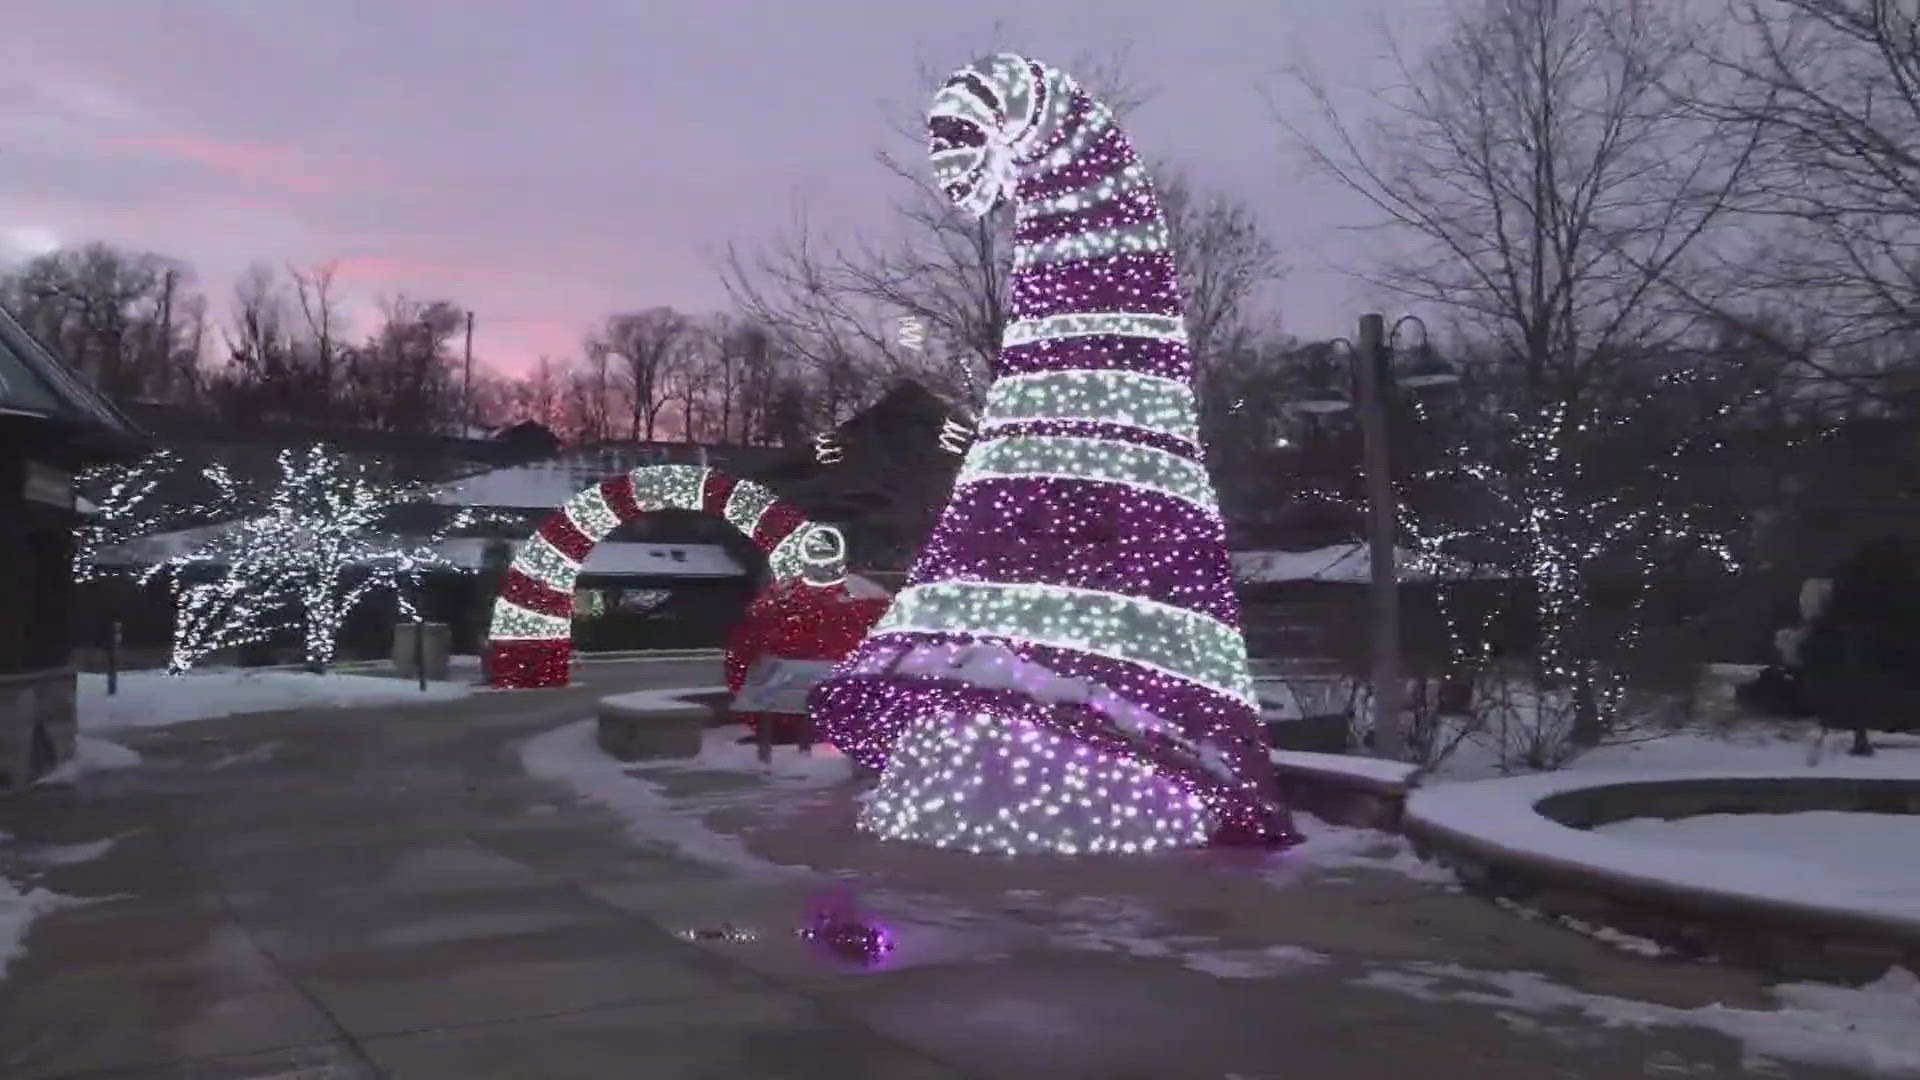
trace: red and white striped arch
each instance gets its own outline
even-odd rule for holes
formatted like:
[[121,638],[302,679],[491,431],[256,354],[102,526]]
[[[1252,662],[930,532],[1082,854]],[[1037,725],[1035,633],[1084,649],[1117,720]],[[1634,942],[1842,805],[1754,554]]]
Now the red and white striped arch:
[[485,660],[488,683],[497,688],[564,687],[570,680],[574,592],[577,575],[596,544],[619,525],[652,510],[679,509],[700,511],[724,518],[765,552],[774,579],[798,578],[821,586],[845,578],[845,540],[834,526],[814,522],[763,485],[702,466],[664,465],[640,467],[584,489],[558,509],[520,546],[506,574],[494,612]]

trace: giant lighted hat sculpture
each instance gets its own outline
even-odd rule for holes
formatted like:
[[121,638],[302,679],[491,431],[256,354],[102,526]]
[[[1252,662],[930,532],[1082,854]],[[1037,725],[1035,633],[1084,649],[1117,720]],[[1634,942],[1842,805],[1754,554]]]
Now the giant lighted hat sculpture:
[[1219,511],[1199,440],[1193,371],[1166,224],[1148,177],[1110,112],[1059,70],[1003,53],[956,74],[936,96],[929,123],[935,176],[958,206],[980,216],[1011,196],[1017,209],[1009,323],[978,429],[949,501],[903,588],[871,634],[812,694],[810,709],[823,737],[882,776],[858,819],[865,830],[945,847],[991,852],[1130,852],[1228,842],[1286,845],[1298,838],[1278,797],[1257,711]]
[[800,510],[760,484],[702,466],[643,466],[582,490],[552,514],[518,550],[507,571],[495,607],[485,662],[488,683],[497,688],[565,687],[570,679],[574,582],[594,546],[618,525],[655,509],[699,510],[728,521],[766,553],[773,579],[799,579],[827,588],[844,580],[846,553],[843,535],[833,526],[808,520]]

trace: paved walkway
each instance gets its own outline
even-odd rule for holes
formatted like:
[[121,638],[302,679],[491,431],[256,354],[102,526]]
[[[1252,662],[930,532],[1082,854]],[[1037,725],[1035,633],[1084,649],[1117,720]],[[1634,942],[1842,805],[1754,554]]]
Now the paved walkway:
[[[25,846],[117,840],[99,859],[46,868],[39,885],[89,902],[44,917],[0,988],[0,1077],[53,1077],[679,1080],[1015,1078],[1397,1080],[1744,1075],[1734,1043],[1697,1029],[1610,1030],[1566,1017],[1556,1038],[1477,1004],[1429,1000],[1361,978],[1379,965],[1457,964],[1480,970],[1532,969],[1582,989],[1681,1006],[1761,1003],[1755,983],[1717,968],[1636,960],[1564,931],[1520,921],[1479,902],[1385,874],[1276,888],[1226,861],[1171,860],[1130,865],[976,860],[882,845],[846,834],[844,793],[808,796],[783,815],[695,776],[674,783],[715,805],[714,826],[739,832],[765,857],[849,870],[932,913],[901,945],[920,961],[877,973],[835,970],[780,932],[751,943],[689,942],[674,932],[695,925],[792,926],[808,888],[793,882],[744,883],[639,846],[607,811],[524,774],[514,750],[522,739],[587,715],[592,695],[618,689],[717,682],[716,665],[606,665],[581,689],[479,697],[452,705],[283,714],[201,722],[130,736],[147,762],[0,804],[0,828]],[[1115,927],[1144,909],[1157,913],[1156,937]],[[1211,961],[1177,956],[1180,942],[1211,942]],[[1773,1075],[1814,1078],[1841,1074],[1789,1068]]]

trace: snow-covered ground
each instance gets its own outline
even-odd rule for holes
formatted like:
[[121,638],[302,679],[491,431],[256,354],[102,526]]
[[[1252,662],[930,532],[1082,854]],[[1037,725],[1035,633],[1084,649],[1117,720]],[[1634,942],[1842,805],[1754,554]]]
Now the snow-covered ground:
[[4,978],[10,962],[22,953],[29,927],[36,918],[71,903],[70,899],[43,889],[33,888],[24,889],[0,876],[0,978]]
[[[1628,1028],[1691,1027],[1716,1031],[1733,1039],[1745,1050],[1745,1069],[1766,1076],[1770,1063],[1781,1060],[1853,1070],[1869,1075],[1893,1077],[1920,1076],[1920,980],[1899,969],[1870,986],[1857,990],[1818,984],[1784,984],[1773,987],[1781,1007],[1765,1011],[1716,1005],[1687,1009],[1579,991],[1554,982],[1537,971],[1481,971],[1445,964],[1381,965],[1359,980],[1362,984],[1392,990],[1422,1000],[1472,1003],[1490,1008],[1513,1028],[1571,1040],[1580,1037],[1576,1023]],[[1691,1070],[1684,1061],[1673,1061],[1671,1075],[1685,1075]]]
[[[612,758],[597,746],[594,720],[584,720],[535,736],[522,745],[521,761],[531,775],[560,784],[622,816],[635,840],[665,847],[695,861],[751,875],[790,872],[751,854],[738,839],[711,830],[700,821],[704,808],[676,806],[650,777],[678,772],[724,772],[760,776],[778,788],[797,791],[843,783],[853,776],[850,762],[830,746],[816,746],[808,756],[791,747],[776,747],[771,765],[760,763],[755,746],[738,742],[748,732],[744,724],[712,728],[705,733],[700,754],[692,759],[629,763]],[[1295,823],[1308,840],[1286,852],[1267,875],[1277,884],[1293,883],[1310,871],[1334,872],[1335,876],[1357,869],[1387,870],[1451,887],[1451,872],[1418,859],[1405,839],[1372,830],[1331,825],[1309,814],[1297,814]]]
[[[1672,776],[1920,778],[1920,736],[1876,733],[1874,758],[1848,757],[1849,735],[1820,735],[1805,723],[1746,721],[1670,731],[1586,751],[1557,772],[1502,777],[1496,756],[1470,740],[1427,779],[1410,803],[1409,816],[1476,835],[1500,846],[1601,867],[1623,875],[1756,895],[1787,903],[1848,909],[1920,920],[1920,864],[1907,856],[1920,845],[1920,816],[1827,812],[1704,815],[1676,820],[1632,819],[1584,831],[1561,826],[1532,810],[1540,799],[1559,790]],[[1920,1076],[1920,981],[1903,968],[1860,990],[1808,983],[1776,985],[1779,1010],[1757,1011],[1719,1007],[1685,1010],[1577,992],[1529,972],[1480,972],[1418,965],[1370,974],[1368,982],[1426,999],[1477,1002],[1497,1009],[1512,1025],[1553,1033],[1557,1017],[1579,1016],[1613,1026],[1696,1026],[1718,1031],[1742,1043],[1754,1068],[1767,1059],[1782,1059],[1891,1076]],[[1658,946],[1601,928],[1575,925],[1576,929],[1632,952],[1658,953]]]
[[1597,827],[1590,832],[1635,844],[1653,845],[1692,853],[1749,855],[1763,853],[1813,880],[1849,883],[1850,889],[1869,888],[1920,898],[1920,861],[1911,857],[1920,850],[1920,815],[1815,811],[1795,813],[1709,814],[1674,820],[1636,818]]
[[88,773],[129,767],[140,763],[142,757],[137,751],[108,740],[80,733],[76,738],[74,755],[37,781],[39,784],[68,783]]
[[1534,805],[1551,794],[1591,786],[1667,776],[1920,778],[1920,736],[1878,734],[1875,757],[1857,758],[1843,753],[1851,737],[1829,735],[1823,740],[1806,725],[1752,722],[1682,730],[1588,751],[1557,772],[1478,780],[1485,762],[1444,763],[1409,800],[1409,816],[1432,826],[1471,835],[1505,849],[1597,867],[1632,878],[1729,890],[1791,904],[1857,911],[1920,920],[1920,864],[1890,853],[1913,850],[1920,837],[1920,816],[1829,813],[1714,815],[1671,821],[1633,820],[1591,830],[1570,829],[1535,812]]
[[[583,799],[606,808],[627,822],[629,835],[639,844],[664,849],[679,856],[752,879],[812,876],[804,869],[778,865],[753,854],[739,838],[712,830],[701,819],[705,808],[676,805],[647,774],[652,771],[710,767],[720,771],[759,771],[750,749],[729,742],[745,732],[745,726],[709,729],[699,760],[656,763],[626,763],[607,755],[596,742],[596,720],[575,722],[531,738],[520,746],[522,766],[534,777],[563,785]],[[850,767],[844,758],[835,758],[816,769],[813,765],[787,766],[769,774],[770,781],[803,788],[846,778]],[[783,761],[798,755],[784,747],[776,759]]]
[[[1236,947],[1175,932],[1152,907],[1126,897],[1084,897],[1066,902],[1010,893],[1011,905],[992,912],[932,896],[893,894],[881,889],[867,896],[871,909],[889,919],[904,952],[927,953],[906,963],[958,958],[991,963],[1002,945],[1042,926],[1044,940],[1055,947],[1115,952],[1163,960],[1222,978],[1335,977],[1424,1000],[1462,1002],[1487,1007],[1516,1029],[1571,1041],[1592,1037],[1593,1027],[1694,1028],[1720,1032],[1744,1047],[1748,1067],[1763,1076],[1772,1061],[1794,1061],[1892,1077],[1920,1075],[1920,981],[1900,970],[1861,990],[1800,983],[1775,986],[1778,1009],[1679,1008],[1578,991],[1536,972],[1483,970],[1433,963],[1364,963],[1345,975],[1337,958],[1296,946]],[[636,764],[619,762],[598,750],[592,721],[580,721],[535,737],[522,745],[522,759],[530,774],[559,783],[622,816],[635,840],[750,879],[824,877],[767,861],[703,821],[701,809],[668,798],[657,778],[681,770],[705,770],[764,776],[772,789],[798,792],[845,781],[847,762],[829,752],[805,759],[788,747],[777,748],[772,770],[759,763],[753,747],[738,744],[743,727],[712,729],[697,760]],[[1404,839],[1363,829],[1334,826],[1302,813],[1296,818],[1308,840],[1278,858],[1264,874],[1278,888],[1363,869],[1397,872],[1452,887],[1452,875],[1415,857]],[[1749,766],[1767,762],[1806,766],[1806,741],[1693,733],[1630,747],[1606,748],[1574,767],[1574,775],[1595,768],[1616,774],[1628,763],[1647,773],[1697,768],[1701,761]],[[1656,952],[1650,944],[1616,935],[1615,944],[1634,952]],[[1675,1076],[1692,1067],[1675,1058]],[[1025,930],[999,924],[1026,919]]]
[[[1836,732],[1821,736],[1806,722],[1744,721],[1645,732],[1634,738],[1588,750],[1564,765],[1565,771],[1584,772],[1642,771],[1660,773],[1706,770],[1787,769],[1796,774],[1817,772],[1821,762],[1849,760],[1845,752],[1852,736]],[[1430,782],[1473,780],[1504,775],[1484,741],[1468,736],[1430,775]],[[1920,777],[1920,736],[1880,733],[1872,739],[1882,761],[1909,761],[1913,774]]]
[[0,833],[0,979],[4,979],[10,962],[23,952],[30,927],[36,919],[52,911],[88,902],[23,883],[22,878],[30,882],[40,868],[66,866],[90,861],[104,855],[124,836],[82,844],[24,847],[4,833]]
[[77,705],[80,728],[91,732],[133,727],[152,727],[225,716],[316,707],[393,705],[454,700],[471,694],[472,687],[463,683],[430,682],[424,692],[413,681],[352,674],[249,670],[212,670],[173,677],[153,670],[122,673],[117,694],[108,696],[105,675],[80,674]]

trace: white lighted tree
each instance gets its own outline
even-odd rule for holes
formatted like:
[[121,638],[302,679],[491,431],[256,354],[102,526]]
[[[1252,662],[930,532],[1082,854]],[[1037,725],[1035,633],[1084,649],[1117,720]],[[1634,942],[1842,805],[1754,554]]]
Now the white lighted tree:
[[[167,501],[159,492],[166,475],[181,468],[180,460],[162,451],[134,465],[94,474],[97,512],[79,534],[76,572],[82,581],[106,576],[128,561],[147,563],[135,577],[143,586],[166,580],[175,598],[175,633],[169,671],[182,674],[213,652],[267,640],[290,626],[300,631],[307,666],[321,671],[333,660],[344,621],[370,596],[391,590],[404,617],[413,614],[412,592],[423,569],[445,563],[435,549],[450,535],[476,521],[473,511],[461,510],[396,532],[395,511],[428,502],[425,488],[395,480],[324,445],[282,451],[275,476],[265,483],[245,483],[220,464],[200,470],[207,492],[192,506]],[[199,531],[183,543],[142,552],[132,544],[169,526],[193,519],[229,522]]]
[[170,451],[159,450],[132,463],[97,466],[80,475],[78,486],[88,504],[83,523],[75,532],[74,573],[78,583],[99,580],[121,574],[125,564],[110,554],[125,543],[159,532],[200,508],[176,506],[160,488],[168,477],[184,471],[184,463]]
[[297,607],[308,667],[322,671],[333,659],[344,622],[358,606],[375,593],[392,591],[404,618],[414,614],[413,593],[423,570],[446,564],[436,549],[448,536],[474,523],[474,512],[462,509],[402,534],[395,531],[394,514],[404,507],[427,504],[426,489],[382,476],[371,467],[318,444],[302,451],[286,450],[279,455],[279,478],[265,500],[264,512],[239,524],[238,537],[248,549],[236,558],[236,566],[260,566],[275,583],[268,592],[282,591]]
[[[212,652],[261,642],[272,635],[285,599],[263,549],[253,543],[244,522],[212,530],[199,539],[176,550],[162,550],[137,578],[144,587],[164,578],[170,584],[175,603],[175,632],[168,668],[169,674],[183,674]],[[176,522],[183,513],[232,520],[252,505],[248,489],[222,465],[214,463],[199,472],[210,488],[211,497],[187,510],[176,507],[155,510]],[[148,535],[148,529],[118,542],[124,544]]]

